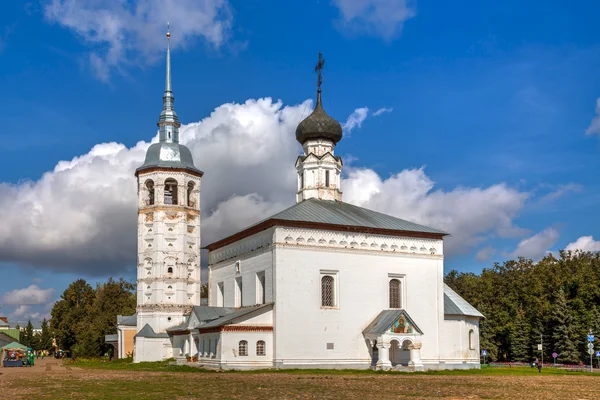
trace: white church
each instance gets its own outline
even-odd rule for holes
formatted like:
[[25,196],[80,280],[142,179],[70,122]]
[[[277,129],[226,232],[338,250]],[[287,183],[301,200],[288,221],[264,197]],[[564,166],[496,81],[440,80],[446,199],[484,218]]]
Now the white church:
[[443,283],[445,232],[343,202],[341,187],[342,159],[334,154],[336,145],[342,138],[342,126],[324,111],[321,99],[321,55],[317,64],[318,88],[315,110],[297,126],[296,137],[304,152],[295,161],[298,179],[295,205],[208,246],[208,305],[201,305],[200,241],[201,237],[200,189],[203,172],[195,167],[190,150],[179,143],[179,123],[172,94],[169,45],[166,60],[166,85],[159,122],[159,142],[149,146],[144,164],[136,170],[138,186],[138,245],[137,314],[118,317],[118,354],[122,358],[132,351],[135,362],[156,361],[173,358],[206,367],[229,369],[273,368],[304,368],[403,369],[407,370],[479,368],[479,322],[484,316]]

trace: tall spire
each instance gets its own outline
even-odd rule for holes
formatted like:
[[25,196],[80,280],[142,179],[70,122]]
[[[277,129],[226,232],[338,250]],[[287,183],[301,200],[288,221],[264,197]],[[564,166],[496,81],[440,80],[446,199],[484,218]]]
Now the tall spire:
[[172,91],[171,84],[171,75],[170,54],[170,24],[168,23],[166,36],[167,38],[167,45],[166,66],[166,77],[165,92],[170,92]]
[[159,142],[171,142],[178,143],[179,139],[179,128],[181,124],[179,123],[177,115],[174,109],[174,97],[172,92],[171,75],[170,46],[170,27],[168,23],[166,35],[167,39],[166,70],[165,90],[163,96],[163,108],[158,122],[159,130]]

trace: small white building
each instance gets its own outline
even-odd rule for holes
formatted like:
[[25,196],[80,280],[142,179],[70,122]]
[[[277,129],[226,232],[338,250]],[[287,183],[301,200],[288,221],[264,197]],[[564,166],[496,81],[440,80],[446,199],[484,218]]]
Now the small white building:
[[170,78],[170,56],[167,52],[167,85],[160,122],[160,141],[150,147],[144,165],[137,170],[139,199],[138,252],[138,302],[134,357],[135,362],[188,357],[205,366],[220,368],[367,368],[416,370],[454,368],[479,368],[479,321],[484,316],[443,283],[444,239],[445,232],[343,202],[340,188],[342,161],[334,152],[336,144],[342,139],[342,126],[323,111],[321,96],[321,57],[318,65],[318,92],[315,110],[297,127],[296,136],[304,151],[296,161],[298,184],[295,205],[230,236],[209,245],[209,306],[200,306],[200,207],[199,188],[203,173],[195,167],[189,150],[178,143],[178,122],[173,106]]

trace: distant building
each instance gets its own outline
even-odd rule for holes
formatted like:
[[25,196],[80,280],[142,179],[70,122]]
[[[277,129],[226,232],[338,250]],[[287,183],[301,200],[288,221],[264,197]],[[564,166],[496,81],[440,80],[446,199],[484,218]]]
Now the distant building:
[[443,241],[445,232],[343,202],[340,188],[342,161],[333,151],[342,137],[342,126],[324,112],[321,96],[321,57],[317,66],[319,74],[316,108],[297,128],[296,137],[304,150],[295,163],[298,176],[295,205],[239,232],[209,245],[209,306],[200,306],[200,186],[203,173],[195,167],[189,149],[179,143],[179,123],[173,105],[170,69],[170,52],[168,48],[166,86],[163,98],[164,107],[159,120],[159,142],[149,147],[144,164],[135,171],[138,181],[138,271],[137,314],[119,319],[118,345],[120,358],[127,353],[130,332],[135,329],[133,358],[137,362],[177,358],[196,357],[200,364],[220,368],[319,368],[434,369],[479,368],[479,321],[484,316],[443,283]]

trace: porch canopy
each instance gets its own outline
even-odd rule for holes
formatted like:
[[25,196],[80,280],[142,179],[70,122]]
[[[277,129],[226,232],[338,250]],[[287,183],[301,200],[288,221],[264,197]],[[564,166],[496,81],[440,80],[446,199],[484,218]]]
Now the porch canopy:
[[410,358],[407,364],[412,370],[423,370],[423,365],[420,358],[421,340],[423,333],[406,311],[402,309],[392,309],[390,310],[383,310],[363,331],[363,335],[369,342],[371,350],[376,342],[378,353],[378,358],[376,364],[377,369],[391,369],[393,366],[401,364],[400,358],[400,351],[407,349],[410,351]]

